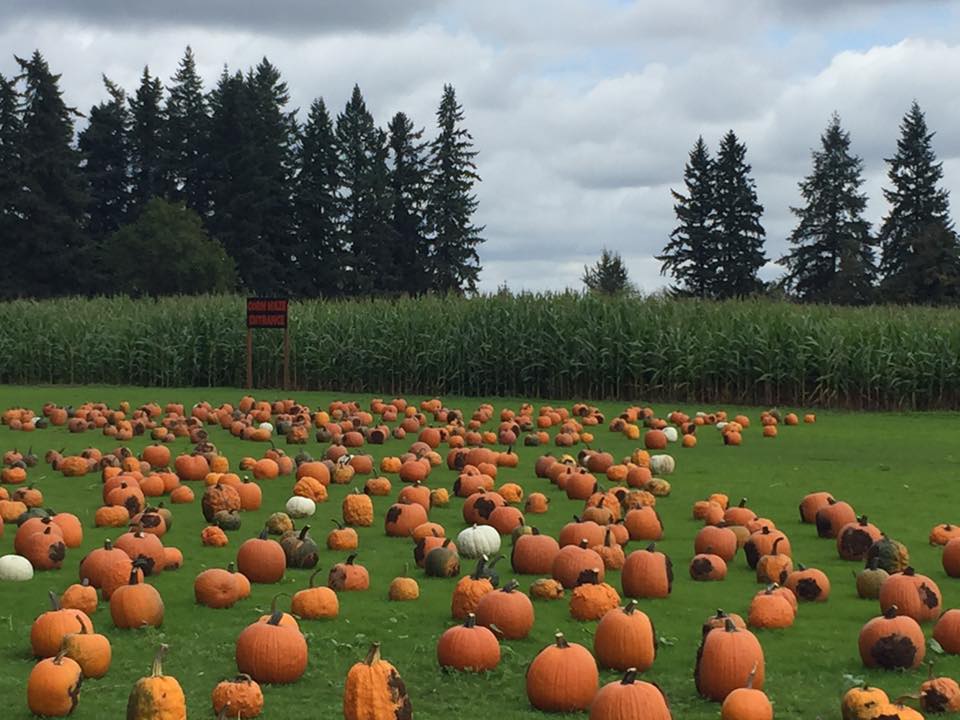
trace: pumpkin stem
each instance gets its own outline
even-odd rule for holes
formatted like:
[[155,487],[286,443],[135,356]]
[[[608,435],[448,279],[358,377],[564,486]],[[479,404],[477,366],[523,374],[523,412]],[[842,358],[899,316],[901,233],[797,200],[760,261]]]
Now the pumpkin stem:
[[638,602],[635,600],[630,600],[623,609],[623,612],[628,615],[632,615],[635,611],[638,606]]
[[501,590],[503,592],[510,593],[517,589],[521,585],[515,578],[507,582]]
[[737,632],[736,626],[732,620],[728,617],[724,620],[724,628],[726,632]]
[[569,647],[569,643],[565,638],[563,632],[557,632],[555,635],[555,643],[558,648],[564,649]]
[[278,601],[281,596],[290,597],[288,593],[282,592],[273,596],[270,607],[271,615],[278,611],[277,605]]
[[59,611],[61,608],[59,597],[55,594],[53,590],[48,590],[48,596],[52,611]]
[[858,518],[858,524],[863,527],[867,526],[868,524],[868,519],[866,515],[863,515]]
[[67,655],[67,650],[61,644],[61,648],[53,659],[53,663],[58,666],[62,664],[62,659]]
[[309,583],[308,587],[312,589],[312,588],[316,587],[315,586],[314,582],[317,575],[321,573],[321,568],[318,567],[309,577]]
[[331,522],[332,522],[336,525],[337,529],[342,530],[344,529],[344,524],[338,520],[334,518],[331,518]]
[[268,527],[265,525],[263,529],[261,531],[258,536],[258,539],[263,540],[267,540],[268,538]]
[[104,550],[109,551],[113,549],[112,542],[110,539],[105,539],[104,542]]
[[629,668],[626,672],[621,682],[622,685],[631,685],[635,682],[638,672],[637,668]]
[[282,620],[284,613],[278,610],[273,612],[271,616],[267,622],[267,624],[271,625],[278,626]]
[[310,527],[309,525],[305,525],[299,534],[299,539],[302,541],[306,540],[306,537]]
[[739,501],[738,507],[743,508],[745,508],[747,504],[747,499],[748,498],[744,497]]
[[473,613],[469,613],[466,618],[464,623],[464,627],[468,628],[472,628],[476,626],[476,615]]
[[883,617],[887,619],[893,619],[897,617],[899,612],[899,609],[897,605],[892,605],[883,613]]
[[587,549],[589,547],[589,543],[588,539],[584,538],[582,538],[579,543],[579,547],[583,549]]
[[380,661],[381,657],[380,652],[381,645],[380,642],[373,642],[364,661],[366,665],[370,666]]
[[903,571],[903,575],[910,577],[915,576],[915,569],[912,567],[908,567]]
[[163,677],[162,661],[169,648],[168,644],[160,644],[153,660],[151,672],[151,677]]
[[484,571],[487,565],[488,557],[486,554],[483,554],[478,561],[474,571],[471,575],[471,579],[475,580],[479,580],[483,577]]
[[867,565],[867,569],[872,570],[877,570],[879,567],[879,557],[874,557],[869,560]]
[[649,552],[655,552],[656,550],[656,543],[651,542],[647,547],[646,550]]
[[353,565],[358,553],[351,553],[347,558],[345,562],[345,564],[349,565]]
[[[777,550],[779,543],[783,540],[783,536],[779,536],[774,542],[772,546],[772,555],[776,555],[779,554]],[[767,529],[765,526],[764,528],[765,532]]]

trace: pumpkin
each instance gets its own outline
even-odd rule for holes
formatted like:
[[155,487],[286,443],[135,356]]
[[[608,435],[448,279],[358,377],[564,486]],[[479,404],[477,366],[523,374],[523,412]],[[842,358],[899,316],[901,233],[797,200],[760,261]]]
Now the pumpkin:
[[689,567],[689,572],[692,579],[696,581],[720,581],[726,578],[727,570],[727,566],[723,559],[717,555],[709,553],[701,553],[694,556],[691,561]]
[[154,658],[150,675],[137,681],[128,699],[127,710],[127,720],[186,720],[186,705],[183,690],[175,677],[163,675],[162,660],[168,649],[167,645],[161,644]]
[[927,680],[922,683],[920,689],[920,706],[927,713],[954,713],[960,711],[960,685],[950,677],[935,677],[933,673],[933,666],[931,663]]
[[449,492],[444,488],[437,488],[430,491],[429,499],[430,507],[446,507],[449,503]]
[[465,522],[469,524],[485,524],[494,510],[498,507],[506,506],[506,502],[498,493],[490,491],[483,492],[474,492],[468,496],[462,507],[462,515]]
[[606,583],[601,582],[599,578],[600,568],[596,568],[582,572],[572,593],[570,603],[570,614],[575,619],[583,621],[588,620],[599,620],[608,612],[618,607],[620,600],[619,595],[613,587]]
[[624,517],[624,523],[629,533],[631,540],[654,541],[661,539],[663,532],[663,526],[660,516],[652,506],[646,506],[639,508],[631,509]]
[[636,598],[667,598],[672,590],[673,573],[670,557],[656,550],[655,544],[651,544],[645,549],[634,551],[627,557],[621,575],[622,589],[624,596]]
[[160,593],[153,587],[145,583],[139,570],[139,564],[135,562],[131,571],[128,584],[117,587],[110,597],[110,613],[115,626],[121,629],[139,629],[147,626],[158,627],[162,624],[164,615],[164,604]]
[[385,516],[385,531],[388,536],[395,537],[409,537],[412,531],[419,525],[428,521],[427,511],[422,505],[415,503],[407,504],[395,503],[388,510]]
[[549,508],[549,498],[542,493],[536,492],[530,494],[527,498],[524,505],[524,510],[525,514],[542,514],[547,512]]
[[827,602],[831,590],[829,578],[822,571],[812,568],[807,568],[802,564],[798,564],[797,569],[789,574],[784,586],[792,592],[799,601]]
[[773,708],[766,694],[759,690],[753,688],[755,669],[748,675],[745,687],[735,689],[724,699],[721,709],[721,720],[773,720],[774,716]]
[[612,528],[608,527],[603,545],[595,546],[591,549],[595,552],[602,558],[605,569],[610,570],[620,570],[625,563],[626,557],[622,547],[617,541]]
[[879,598],[880,588],[885,580],[889,577],[889,573],[878,566],[878,558],[875,557],[868,562],[866,568],[855,574],[858,597],[866,599],[875,599]]
[[844,695],[841,704],[842,720],[869,720],[875,717],[875,709],[888,703],[889,699],[885,691],[864,684],[849,689]]
[[338,592],[345,591],[363,591],[369,589],[369,574],[365,567],[355,564],[357,553],[351,553],[344,562],[335,564],[331,569],[328,576],[328,587]]
[[553,643],[542,650],[527,668],[526,677],[526,692],[531,705],[538,710],[549,712],[576,712],[588,709],[599,688],[599,674],[593,657],[583,645],[568,642],[562,633],[557,632]]
[[744,546],[744,553],[748,566],[755,570],[761,557],[777,553],[787,556],[791,556],[791,549],[789,540],[785,534],[764,524],[758,531],[752,533]]
[[366,527],[372,526],[373,522],[374,512],[373,503],[369,496],[356,489],[353,494],[348,494],[344,499],[342,505],[342,514],[343,520],[346,525]]
[[[425,538],[422,547],[427,554],[417,564],[422,564],[428,577],[454,577],[460,574],[460,561],[456,546],[448,538]],[[418,550],[422,548],[419,544],[415,552],[415,558],[418,558]],[[431,548],[426,552],[427,547]]]
[[573,522],[566,524],[559,533],[558,541],[561,548],[571,545],[579,545],[583,539],[587,539],[589,547],[603,544],[606,534],[606,529],[592,520],[582,520],[579,516],[574,516]]
[[11,582],[25,582],[32,579],[34,572],[33,567],[29,560],[19,555],[14,554],[0,555],[0,581]]
[[63,593],[60,598],[60,607],[67,609],[74,609],[82,611],[88,616],[92,615],[96,611],[98,604],[97,589],[91,586],[88,578],[84,578],[81,583],[70,585]]
[[396,577],[391,581],[388,591],[388,598],[392,601],[409,601],[418,599],[420,595],[419,585],[415,579],[409,576],[409,568],[406,564],[404,570],[404,575]]
[[116,588],[128,582],[133,565],[132,561],[128,554],[121,549],[113,547],[112,541],[106,539],[102,548],[96,548],[86,555],[80,562],[79,573],[81,580],[85,578],[89,580],[90,585],[101,590],[104,599],[108,601]]
[[863,515],[854,522],[843,526],[837,536],[837,548],[839,556],[845,560],[863,560],[873,543],[881,539],[882,533],[877,527],[868,522],[867,516]]
[[35,657],[42,658],[54,657],[60,651],[64,637],[71,633],[76,632],[80,626],[92,633],[94,629],[93,624],[87,614],[80,610],[70,608],[62,609],[58,598],[51,590],[48,594],[51,609],[37,617],[31,626],[30,635],[32,652]]
[[204,528],[201,532],[201,541],[204,546],[221,547],[228,545],[228,538],[223,529],[216,525],[212,525]]
[[748,619],[748,623],[751,628],[774,629],[779,629],[791,627],[795,619],[795,610],[793,605],[781,595],[776,593],[772,585],[764,591],[755,595],[750,604]]
[[739,628],[728,618],[723,627],[710,630],[703,638],[698,654],[694,674],[697,690],[700,695],[710,700],[721,702],[733,691],[744,686],[751,671],[756,668],[753,679],[755,689],[762,690],[765,675],[763,650],[757,638],[748,630]]
[[847,525],[857,521],[856,513],[848,503],[836,500],[831,497],[827,499],[827,504],[817,511],[815,521],[817,528],[818,536],[825,538],[836,538],[842,528]]
[[198,574],[194,582],[194,592],[196,603],[215,609],[231,608],[239,598],[237,585],[232,572],[218,568],[210,568]]
[[938,641],[946,653],[953,654],[960,654],[960,610],[956,609],[949,609],[939,619],[934,627],[933,634],[934,639]]
[[66,546],[63,540],[61,531],[52,523],[40,531],[31,532],[22,543],[20,551],[30,562],[35,570],[52,570],[61,568],[66,554]]
[[265,622],[257,621],[247,626],[237,637],[235,651],[236,662],[239,671],[246,674],[259,683],[291,683],[300,679],[306,670],[308,661],[308,652],[306,640],[297,628],[281,624],[284,614],[278,610]]
[[469,613],[465,618],[463,624],[449,628],[438,639],[436,652],[439,665],[463,671],[480,672],[495,669],[499,663],[501,655],[499,643],[495,635],[488,628],[477,625],[475,614]]
[[316,503],[308,497],[298,495],[294,495],[288,499],[285,505],[285,512],[290,518],[297,519],[311,517],[316,511]]
[[741,525],[745,526],[757,516],[755,512],[747,507],[748,498],[741,498],[738,504],[732,507],[728,507],[724,510],[723,521],[730,525]]
[[590,720],[630,720],[636,718],[647,720],[671,720],[672,717],[667,699],[662,690],[656,684],[635,680],[639,670],[635,668],[629,668],[622,679],[604,685],[598,692],[590,706]]
[[276,583],[283,579],[286,566],[286,555],[278,542],[268,539],[268,533],[266,527],[257,537],[246,540],[239,548],[236,559],[237,569],[253,583]]
[[718,609],[715,615],[708,618],[702,625],[702,636],[704,636],[710,631],[717,628],[724,628],[728,619],[738,628],[747,628],[746,624],[742,618],[738,615],[733,613],[729,614],[725,613],[722,609]]
[[908,567],[903,572],[892,575],[886,579],[880,587],[879,600],[882,612],[894,606],[899,609],[899,614],[908,616],[920,623],[936,620],[942,612],[942,595],[936,583],[929,577],[916,573],[912,567]]
[[325,502],[328,498],[328,492],[325,485],[318,480],[310,476],[303,476],[293,485],[293,495],[308,498],[316,503]]
[[903,700],[910,696],[907,696],[881,706],[877,708],[875,714],[871,716],[875,720],[924,720],[924,716],[915,710],[903,704]]
[[328,587],[315,585],[315,580],[321,571],[318,567],[310,576],[307,588],[294,594],[291,601],[291,612],[300,618],[309,620],[318,619],[328,619],[337,618],[339,611],[339,601],[335,592]]
[[916,620],[906,615],[899,615],[897,606],[893,606],[886,609],[883,614],[868,621],[861,629],[858,642],[861,659],[866,667],[878,667],[889,670],[900,668],[917,668],[922,662],[926,651],[924,634]]
[[125,533],[117,538],[114,543],[115,547],[126,552],[134,564],[139,564],[145,575],[159,574],[165,566],[165,555],[162,543],[158,537],[144,532],[138,528],[131,532]]
[[177,548],[170,546],[164,546],[164,571],[170,571],[178,569],[182,567],[184,559],[181,551]]
[[316,543],[309,535],[310,525],[305,525],[299,533],[291,532],[284,535],[280,541],[280,545],[285,555],[286,567],[291,568],[308,569],[316,566],[319,558],[319,549]]
[[502,589],[482,595],[477,605],[476,614],[478,624],[490,628],[497,628],[501,636],[507,639],[521,639],[527,637],[534,624],[534,610],[530,599],[524,594],[516,591],[520,584],[515,580],[511,580]]
[[960,526],[948,524],[936,525],[930,532],[929,537],[929,541],[931,545],[935,545],[944,546],[951,540],[955,538],[960,538]]
[[551,575],[566,588],[573,588],[578,584],[581,574],[594,568],[598,569],[598,578],[601,582],[604,578],[605,572],[603,560],[599,555],[588,547],[588,541],[585,537],[578,546],[570,545],[562,548],[556,553],[551,568]]
[[821,491],[810,493],[800,501],[800,521],[812,525],[817,521],[817,513],[828,505],[833,498],[832,494]]
[[213,520],[214,515],[220,510],[235,511],[241,510],[241,501],[239,493],[234,487],[217,482],[217,484],[207,487],[200,502],[204,518],[209,522]]
[[54,656],[43,660],[34,666],[28,678],[27,687],[28,707],[33,714],[49,717],[63,717],[71,714],[78,704],[83,675],[80,665],[72,659],[66,656],[66,651],[62,650]]
[[493,591],[498,583],[498,578],[490,572],[489,567],[496,563],[499,556],[490,561],[485,555],[479,559],[473,572],[459,580],[453,592],[451,603],[451,615],[457,619],[463,619],[475,612],[482,596]]
[[77,662],[81,669],[85,678],[101,678],[108,672],[112,658],[112,651],[110,643],[106,636],[89,631],[83,623],[79,622],[79,631],[64,636],[62,649],[68,657]]
[[909,566],[909,552],[903,544],[884,535],[870,547],[865,558],[868,564],[873,558],[877,558],[878,566],[891,574],[902,572]]
[[482,557],[483,555],[492,556],[498,552],[501,546],[501,538],[496,529],[488,526],[475,524],[471,527],[465,529],[459,533],[456,542],[457,547],[461,556],[472,559]]
[[779,552],[779,545],[783,542],[783,537],[777,537],[773,544],[770,554],[764,555],[757,560],[756,571],[757,582],[765,584],[777,583],[784,584],[794,568],[790,556]]
[[738,548],[737,535],[730,527],[708,525],[699,530],[695,538],[694,545],[696,554],[711,553],[719,556],[726,562],[733,561]]
[[397,670],[393,665],[380,658],[380,643],[374,643],[364,660],[353,665],[348,672],[343,695],[343,712],[345,720],[408,720],[413,717],[412,705],[404,683]]
[[530,595],[532,599],[547,600],[558,600],[564,598],[564,588],[559,582],[551,578],[542,578],[533,582],[530,587]]
[[212,692],[212,702],[214,713],[236,713],[235,717],[244,718],[252,718],[257,717],[262,713],[264,702],[263,695],[259,684],[246,674],[241,674],[233,679],[220,681]]

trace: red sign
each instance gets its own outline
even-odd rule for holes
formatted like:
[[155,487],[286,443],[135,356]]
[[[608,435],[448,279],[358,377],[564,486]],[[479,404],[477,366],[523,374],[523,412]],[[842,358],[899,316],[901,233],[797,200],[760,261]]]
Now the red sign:
[[287,327],[288,307],[289,299],[275,298],[247,298],[247,328],[272,328],[283,329]]

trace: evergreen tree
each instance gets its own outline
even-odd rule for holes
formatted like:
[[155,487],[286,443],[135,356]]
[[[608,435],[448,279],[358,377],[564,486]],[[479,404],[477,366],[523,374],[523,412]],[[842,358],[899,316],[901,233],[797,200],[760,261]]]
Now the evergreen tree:
[[427,172],[424,154],[426,143],[421,142],[423,130],[415,131],[413,122],[402,112],[398,112],[388,125],[391,156],[390,182],[392,205],[392,226],[396,236],[395,252],[393,262],[398,291],[419,295],[430,289],[432,279],[428,270],[429,256],[429,244],[426,238],[426,220],[424,215],[427,187]]
[[169,87],[164,111],[163,140],[163,172],[167,196],[174,200],[181,201],[204,217],[209,210],[209,160],[207,149],[209,130],[208,106],[192,49],[188,46]]
[[426,217],[431,236],[431,267],[435,289],[441,293],[473,291],[481,268],[476,247],[484,241],[480,235],[484,227],[472,225],[472,217],[479,205],[472,187],[480,180],[474,160],[478,153],[473,150],[473,139],[469,132],[461,125],[464,119],[463,107],[458,103],[453,85],[445,85],[441,102],[437,114],[439,133],[431,145],[429,190]]
[[812,153],[813,172],[799,184],[805,207],[790,209],[800,221],[789,238],[794,248],[778,262],[788,267],[786,283],[803,301],[826,302],[848,304],[869,302],[873,294],[874,263],[870,225],[863,217],[867,202],[866,195],[859,191],[863,183],[861,159],[850,153],[850,135],[841,128],[839,117],[835,114],[821,138],[821,148]]
[[924,228],[912,243],[904,274],[910,284],[906,289],[910,301],[921,304],[934,305],[959,302],[960,298],[960,243],[954,230],[941,222],[934,222]]
[[161,105],[163,86],[159,77],[151,77],[148,67],[145,67],[135,96],[129,99],[131,114],[130,146],[131,154],[133,204],[135,213],[153,197],[163,194],[163,156],[161,132],[163,123]]
[[585,266],[582,281],[591,292],[602,295],[613,296],[633,292],[634,288],[629,280],[628,272],[619,253],[612,252],[604,248],[598,261],[591,267]]
[[18,234],[12,255],[16,264],[19,289],[26,296],[41,297],[76,293],[84,289],[86,274],[93,261],[80,226],[87,201],[79,166],[79,154],[71,145],[74,132],[73,117],[79,113],[64,104],[59,87],[59,75],[53,75],[42,55],[37,50],[29,60],[16,57],[23,83],[20,149],[23,191],[20,195],[19,212],[24,232]]
[[340,234],[340,200],[338,196],[340,181],[338,169],[338,147],[332,121],[323,100],[319,99],[312,103],[301,138],[295,200],[298,240],[297,244],[298,284],[295,290],[296,294],[307,296],[338,296],[344,292],[343,273],[345,261]]
[[910,259],[912,244],[932,225],[942,225],[947,231],[953,227],[949,217],[949,197],[947,191],[937,186],[943,177],[942,163],[937,161],[931,142],[935,134],[928,130],[925,115],[915,101],[900,125],[901,134],[895,156],[886,160],[889,165],[888,177],[892,186],[882,191],[891,208],[882,225],[879,235],[882,252],[880,271],[883,278],[881,286],[887,298],[904,301],[914,300],[908,292],[917,279],[908,276],[908,267],[915,268],[917,264]]
[[722,140],[715,164],[714,180],[716,217],[715,229],[717,266],[715,293],[717,297],[724,298],[749,296],[762,290],[763,284],[757,276],[758,270],[764,266],[766,259],[763,249],[765,233],[760,221],[764,209],[757,199],[754,180],[750,177],[751,166],[746,163],[746,149],[731,129]]
[[350,271],[349,286],[354,294],[376,294],[386,289],[392,260],[394,233],[390,221],[390,198],[386,163],[387,149],[385,132],[376,127],[358,86],[354,86],[352,97],[337,119],[336,130],[340,156],[340,172],[344,196],[342,207],[344,244],[348,247]]
[[19,215],[20,195],[23,183],[20,153],[20,142],[21,130],[18,95],[14,82],[0,75],[0,299],[16,296],[19,292],[18,271],[21,225]]
[[673,231],[662,255],[656,257],[662,262],[661,275],[670,274],[676,282],[672,290],[677,294],[705,298],[712,297],[717,271],[716,244],[714,234],[715,211],[713,181],[713,163],[706,145],[700,136],[691,151],[684,172],[686,195],[671,190],[675,203],[674,208],[679,224]]
[[104,83],[111,99],[91,108],[88,125],[79,135],[79,147],[83,157],[83,169],[90,197],[87,213],[87,231],[92,240],[98,240],[115,231],[126,222],[130,198],[130,157],[128,139],[130,116],[124,91],[104,76]]

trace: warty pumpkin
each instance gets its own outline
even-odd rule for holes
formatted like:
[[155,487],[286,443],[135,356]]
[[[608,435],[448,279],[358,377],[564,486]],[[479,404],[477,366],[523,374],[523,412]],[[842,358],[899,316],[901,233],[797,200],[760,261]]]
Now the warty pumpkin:
[[343,695],[343,711],[345,720],[411,720],[413,714],[411,701],[402,678],[394,666],[380,657],[380,643],[374,643],[364,660],[353,665],[348,672]]
[[263,710],[264,702],[262,691],[258,683],[247,674],[241,674],[232,679],[226,679],[218,683],[212,691],[212,702],[214,713],[229,713],[228,717],[251,718],[258,717]]
[[316,578],[322,570],[318,567],[310,576],[307,588],[299,591],[293,595],[291,602],[291,612],[300,618],[309,620],[318,619],[331,619],[337,617],[339,612],[339,601],[335,591],[328,587],[315,585]]
[[151,673],[147,676],[139,679],[130,693],[127,706],[127,720],[186,720],[186,703],[182,688],[175,677],[163,675],[162,661],[168,649],[167,645],[161,643],[154,658]]

